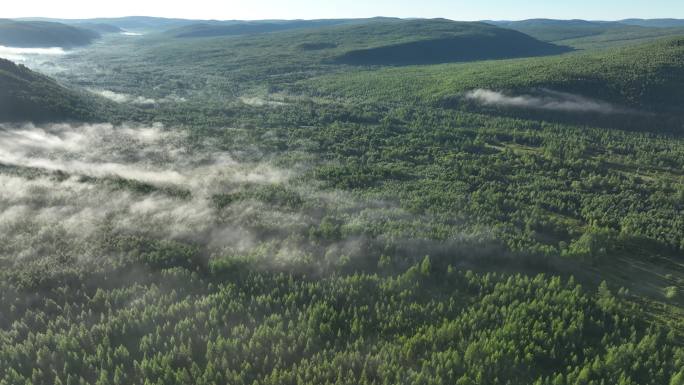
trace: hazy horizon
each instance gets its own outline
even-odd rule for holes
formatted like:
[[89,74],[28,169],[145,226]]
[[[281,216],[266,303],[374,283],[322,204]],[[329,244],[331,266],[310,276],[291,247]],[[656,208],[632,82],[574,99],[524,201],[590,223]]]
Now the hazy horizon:
[[159,16],[147,14],[130,14],[132,15],[114,16],[102,16],[77,18],[61,17],[37,16],[25,16],[6,18],[13,20],[60,20],[73,21],[86,20],[109,19],[142,18],[149,18],[173,20],[208,21],[216,21],[220,22],[229,21],[296,21],[348,19],[370,19],[377,18],[400,19],[442,19],[454,21],[475,22],[484,22],[488,21],[499,22],[510,22],[530,20],[548,20],[569,21],[576,20],[594,22],[617,22],[627,20],[684,20],[684,16],[680,17],[652,17],[654,18],[635,16],[616,19],[576,18],[562,18],[540,17],[518,18],[459,19],[444,17],[428,17],[406,16],[408,17],[382,15],[362,17],[342,17],[336,18],[332,17],[310,18],[264,18],[256,19],[234,18],[230,19],[218,18],[203,18],[181,17]]
[[219,4],[206,0],[196,0],[191,6],[175,1],[166,2],[162,8],[157,3],[122,0],[117,2],[96,4],[83,0],[64,1],[57,3],[45,0],[29,1],[5,5],[2,18],[46,18],[69,19],[113,18],[139,16],[199,20],[272,20],[366,18],[380,16],[406,18],[443,18],[462,21],[548,19],[568,20],[573,19],[610,21],[634,18],[650,19],[667,18],[684,18],[684,3],[672,0],[657,0],[650,2],[607,0],[600,4],[587,0],[580,0],[567,4],[533,0],[523,4],[510,0],[499,0],[476,4],[463,1],[427,0],[419,4],[414,2],[381,0],[370,3],[353,0],[345,2],[343,6],[338,2],[321,3],[311,0],[296,0],[285,3],[272,0],[238,0]]

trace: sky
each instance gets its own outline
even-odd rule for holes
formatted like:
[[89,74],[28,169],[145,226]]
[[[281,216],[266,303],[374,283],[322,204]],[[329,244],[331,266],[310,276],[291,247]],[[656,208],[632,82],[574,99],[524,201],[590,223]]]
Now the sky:
[[20,1],[5,1],[0,12],[0,18],[38,17],[69,18],[117,17],[137,15],[195,19],[216,19],[225,20],[347,18],[355,18],[381,16],[396,17],[417,17],[426,18],[441,17],[456,20],[516,20],[532,18],[615,20],[627,18],[684,18],[684,0],[463,0],[249,0],[114,0],[24,0]]

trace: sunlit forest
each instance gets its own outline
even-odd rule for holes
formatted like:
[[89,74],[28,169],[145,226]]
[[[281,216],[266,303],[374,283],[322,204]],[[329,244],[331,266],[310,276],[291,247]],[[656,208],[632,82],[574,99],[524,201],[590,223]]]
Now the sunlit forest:
[[230,22],[132,17],[83,20],[0,20],[0,376],[0,385],[283,385],[287,384],[554,385],[684,385],[684,20],[467,22],[392,18]]

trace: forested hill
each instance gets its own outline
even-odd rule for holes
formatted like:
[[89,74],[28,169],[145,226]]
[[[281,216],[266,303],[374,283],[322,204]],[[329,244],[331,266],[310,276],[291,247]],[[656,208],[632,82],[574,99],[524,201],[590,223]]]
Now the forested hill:
[[438,20],[399,20],[355,26],[338,27],[337,31],[349,39],[359,40],[366,36],[376,36],[384,38],[382,43],[363,49],[352,50],[336,58],[337,63],[359,65],[402,65],[427,64],[538,56],[558,54],[569,51],[569,48],[543,42],[522,33],[508,29],[500,28],[483,23],[455,22],[448,20],[436,19]]
[[75,22],[74,26],[94,31],[100,34],[105,34],[120,33],[124,32],[124,30],[114,25],[104,23],[84,22],[76,23]]
[[548,88],[612,102],[632,108],[674,112],[679,113],[684,105],[684,38],[672,38],[633,47],[608,50],[594,53],[582,53],[560,56],[517,60],[403,68],[387,68],[371,71],[360,71],[352,74],[332,75],[305,81],[304,85],[315,87],[316,94],[350,98],[389,102],[408,99],[415,101],[440,104],[456,98],[473,89],[487,89],[519,93],[541,88]]
[[530,20],[512,21],[494,21],[489,23],[502,27],[516,30],[530,35],[544,41],[556,41],[574,38],[597,35],[610,31],[619,30],[629,30],[643,28],[638,26],[630,26],[616,22],[597,22],[582,20],[564,20],[542,19],[528,19]]
[[542,19],[530,19],[518,21],[488,21],[487,23],[501,27],[516,30],[540,40],[557,44],[570,46],[579,49],[590,49],[615,47],[650,41],[663,37],[684,35],[684,22],[677,20],[640,20],[606,21],[566,20]]
[[98,103],[64,87],[47,77],[32,71],[25,67],[0,58],[0,121],[53,121],[76,120],[86,120],[96,117]]
[[19,21],[3,19],[0,22],[0,45],[19,47],[56,47],[69,48],[87,45],[91,43],[100,36],[98,32],[94,30],[67,25],[61,23],[40,21]]
[[680,27],[684,27],[684,20],[680,19],[626,19],[619,22],[623,24],[642,26],[647,27],[665,28]]

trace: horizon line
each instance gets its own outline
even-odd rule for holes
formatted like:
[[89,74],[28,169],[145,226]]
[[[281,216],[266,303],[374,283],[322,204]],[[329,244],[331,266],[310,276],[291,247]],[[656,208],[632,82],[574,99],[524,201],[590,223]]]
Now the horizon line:
[[223,19],[201,18],[189,18],[165,16],[135,15],[128,15],[126,16],[98,16],[79,18],[67,18],[61,17],[39,16],[3,17],[0,20],[21,20],[40,19],[55,20],[76,21],[100,19],[111,19],[144,18],[174,20],[200,21],[235,22],[246,21],[244,22],[265,21],[304,21],[327,20],[349,20],[382,19],[423,20],[432,20],[441,19],[459,22],[512,22],[536,20],[565,21],[611,22],[617,22],[629,20],[642,20],[646,21],[663,20],[684,20],[684,17],[680,18],[674,17],[659,17],[653,18],[631,17],[616,19],[592,19],[572,18],[568,19],[545,17],[534,17],[519,19],[453,19],[446,17],[379,16],[361,17],[332,17],[310,18],[294,18],[290,19],[286,18],[242,19]]

